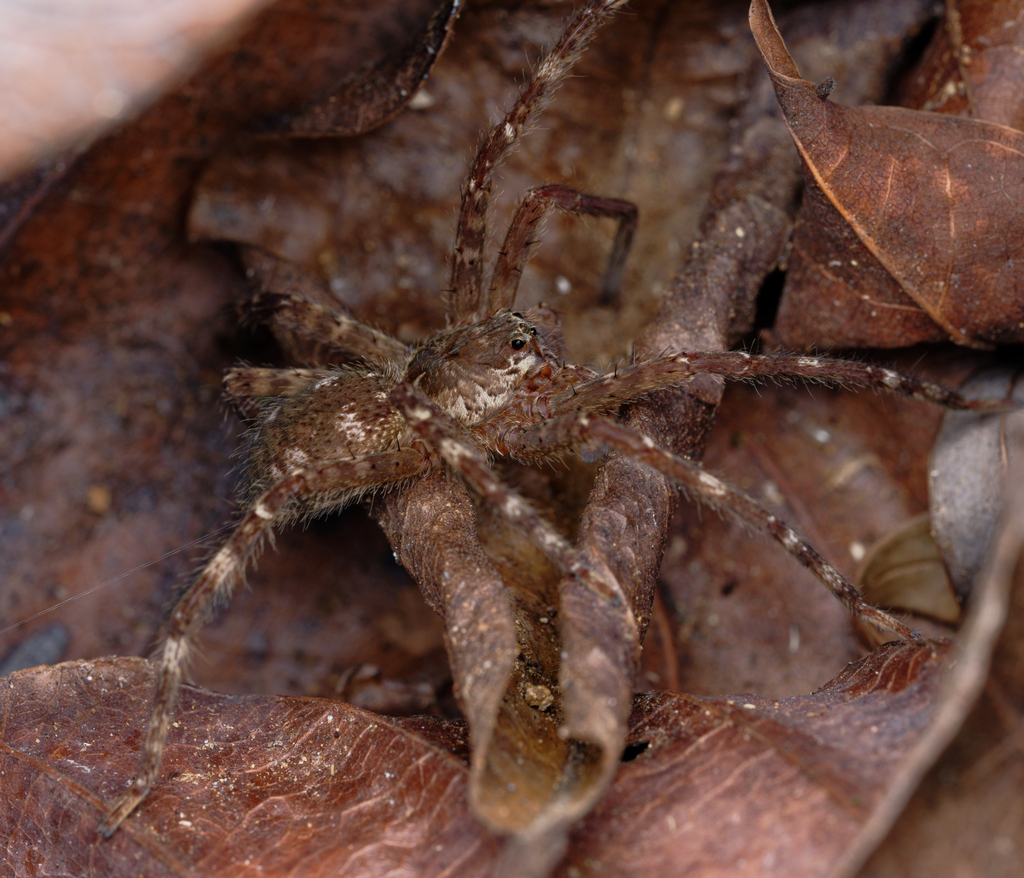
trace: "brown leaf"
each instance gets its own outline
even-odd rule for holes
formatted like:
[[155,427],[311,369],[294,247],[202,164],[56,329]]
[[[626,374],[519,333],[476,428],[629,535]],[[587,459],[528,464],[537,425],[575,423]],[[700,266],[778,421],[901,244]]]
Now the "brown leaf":
[[1019,130],[1024,129],[1024,107],[1018,86],[1024,71],[1021,49],[1024,44],[1024,19],[1019,0],[959,0],[946,3],[946,15],[917,65],[905,76],[898,102],[904,106],[979,119],[1000,124]]
[[[908,521],[905,526],[889,534],[871,548],[857,581],[857,586],[866,599],[875,606],[900,609],[931,617],[952,625],[960,620],[961,608],[931,531],[931,515],[923,514]],[[870,636],[868,631],[861,631],[866,636]]]
[[[3,314],[15,331],[6,335],[4,460],[4,618],[20,618],[62,594],[78,595],[231,519],[229,458],[236,439],[215,406],[221,373],[238,355],[263,363],[276,355],[258,339],[238,335],[225,306],[243,296],[233,264],[182,242],[180,227],[191,185],[210,152],[274,114],[305,104],[318,87],[294,81],[302,58],[358,71],[376,45],[406,45],[423,27],[388,7],[354,4],[340,9],[332,52],[309,48],[324,24],[278,6],[221,64],[86,157],[38,208],[6,254]],[[713,277],[708,297],[687,320],[686,295],[703,282],[687,284],[649,345],[714,344],[747,331],[751,292],[776,258],[792,190],[771,131],[735,137],[731,129],[750,59],[735,8],[711,3],[660,8],[645,3],[607,28],[505,171],[499,231],[517,194],[549,178],[640,201],[643,220],[622,303],[600,304],[598,282],[612,233],[601,223],[553,222],[523,284],[526,304],[549,298],[564,312],[572,357],[584,360],[626,356],[698,226],[720,234],[690,277]],[[400,498],[406,509],[376,509],[403,519],[403,528],[470,532],[477,513],[485,551],[466,538],[439,557],[393,531],[394,545],[446,618],[446,637],[477,760],[462,788],[480,815],[558,830],[593,803],[619,761],[633,673],[640,671],[637,634],[647,626],[666,519],[663,485],[638,469],[619,463],[606,474],[584,527],[589,551],[629,583],[631,605],[598,614],[581,594],[571,622],[575,742],[562,740],[561,657],[546,599],[561,585],[519,538],[449,485]],[[295,260],[322,272],[316,294],[340,299],[365,320],[412,340],[438,327],[460,179],[492,106],[504,104],[541,50],[559,30],[565,8],[472,6],[427,86],[434,105],[405,112],[366,137],[310,145],[305,157],[262,180],[256,162],[243,189],[266,214],[281,213]],[[415,688],[423,664],[438,669],[441,627],[391,560],[392,549],[359,510],[283,534],[224,617],[206,631],[198,677],[206,685],[242,692],[347,693],[362,661]],[[735,530],[707,513],[689,512],[686,540],[703,551],[699,561],[673,548],[662,575],[671,585],[667,629],[674,628],[687,692],[737,691],[728,674],[763,693],[807,691],[859,653],[841,609],[817,584],[789,589],[802,575],[786,557],[774,573],[772,546],[736,542]],[[179,557],[145,569],[131,588],[101,590],[72,605],[70,655],[145,652],[161,612],[195,559]],[[813,524],[824,516],[806,484],[825,484],[829,511],[884,507],[883,518],[921,509],[882,478],[836,480],[785,444],[778,457],[796,460],[800,480],[781,489]],[[723,420],[719,447],[759,461],[760,437],[809,424],[804,391],[769,389],[763,397],[741,389]],[[919,419],[901,404],[877,401],[847,410],[840,434],[854,421],[867,436],[889,422],[899,438],[887,465],[923,475],[924,462],[903,437]],[[505,475],[571,533],[587,490],[568,477],[510,470]],[[639,415],[659,440],[698,448],[713,411],[714,389],[691,413],[664,402]],[[714,624],[683,597],[680,580],[711,588],[720,608],[763,586],[763,603],[722,613]],[[727,154],[746,143],[753,147],[725,182],[704,218],[700,207]],[[122,729],[118,757],[126,778],[140,743]],[[286,156],[291,146],[232,146],[232,155]],[[844,555],[852,523],[824,539],[830,555]],[[204,751],[187,755],[187,778],[200,774]],[[791,652],[792,619],[804,626],[800,650]],[[134,729],[143,727],[146,693],[139,691]],[[175,734],[204,733],[192,714]],[[761,182],[755,172],[770,161],[780,175]],[[565,801],[552,795],[551,781],[567,780]],[[455,712],[440,692],[431,710]],[[332,848],[339,837],[324,830],[315,838]],[[109,493],[109,505],[94,502],[98,485]],[[741,239],[756,253],[745,268]],[[721,467],[742,483],[747,472]]]
[[137,659],[107,659],[25,671],[10,678],[0,692],[3,824],[7,841],[7,861],[16,874],[136,875],[235,874],[371,875],[399,869],[423,876],[446,874],[488,875],[499,846],[467,813],[466,767],[438,742],[460,746],[458,726],[437,725],[422,737],[422,720],[408,726],[331,700],[233,697],[186,689],[163,764],[164,780],[133,820],[110,840],[100,839],[95,825],[113,795],[135,774],[134,752],[142,735],[156,678],[150,664]]
[[414,98],[443,51],[461,7],[458,0],[445,0],[431,18],[424,32],[409,46],[391,52],[382,60],[347,78],[325,98],[315,102],[300,112],[268,121],[262,128],[265,133],[304,137],[319,136],[350,136],[364,133],[382,124],[401,110]]
[[[921,876],[953,873],[1011,877],[1019,874],[1024,816],[1021,806],[1020,734],[1024,707],[1024,513],[1024,476],[1020,464],[1021,437],[1017,434],[1005,511],[989,559],[969,602],[971,615],[965,628],[961,654],[946,687],[946,702],[929,732],[932,753],[945,751],[922,781],[896,825],[859,874],[865,876]],[[878,845],[870,838],[853,865],[863,861]],[[965,723],[961,718],[966,709],[971,709]]]
[[787,294],[775,328],[786,343],[795,345],[894,346],[947,337],[960,344],[979,345],[1024,340],[1023,261],[1016,250],[1024,228],[1014,206],[1024,179],[1024,135],[997,125],[888,107],[846,108],[818,96],[814,84],[801,79],[772,19],[766,0],[753,0],[750,21],[804,164],[808,188],[802,221],[795,234]]
[[658,693],[638,697],[631,724],[630,747],[639,755],[624,765],[607,796],[576,833],[572,853],[559,875],[587,866],[609,876],[689,873],[773,876],[829,875],[868,820],[891,782],[891,773],[918,741],[931,716],[946,649],[923,645],[889,645],[849,668],[815,694],[773,702],[754,696],[704,698]]

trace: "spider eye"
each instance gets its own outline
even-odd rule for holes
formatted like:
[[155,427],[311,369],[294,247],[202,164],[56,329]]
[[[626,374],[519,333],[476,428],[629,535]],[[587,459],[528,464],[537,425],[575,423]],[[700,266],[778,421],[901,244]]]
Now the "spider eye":
[[509,342],[514,350],[520,350],[526,346],[526,340],[519,338],[514,338]]

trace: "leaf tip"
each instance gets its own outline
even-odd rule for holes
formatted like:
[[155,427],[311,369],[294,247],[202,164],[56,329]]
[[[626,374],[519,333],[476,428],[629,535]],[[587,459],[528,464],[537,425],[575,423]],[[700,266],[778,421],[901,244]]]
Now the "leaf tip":
[[786,48],[767,0],[752,0],[748,14],[749,26],[771,76],[773,80],[779,77],[796,79],[800,79],[799,70]]

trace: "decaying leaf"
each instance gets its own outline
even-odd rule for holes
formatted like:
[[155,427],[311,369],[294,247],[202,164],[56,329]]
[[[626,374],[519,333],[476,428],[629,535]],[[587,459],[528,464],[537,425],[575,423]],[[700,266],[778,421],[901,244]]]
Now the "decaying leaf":
[[[88,832],[133,770],[151,691],[147,672],[129,659],[91,667],[116,695],[99,697],[72,664],[37,673],[35,686],[68,697],[86,716],[74,741],[80,750],[72,767],[52,736],[45,752],[9,748],[7,758],[39,779],[39,811],[81,836],[81,873],[108,874],[194,851],[204,871],[242,871],[247,849],[273,875],[297,864],[353,876],[406,866],[419,874],[548,868],[567,844],[562,874],[652,874],[689,861],[696,872],[773,866],[789,875],[823,875],[872,827],[898,767],[933,711],[940,659],[915,646],[878,654],[817,695],[791,701],[861,654],[836,602],[764,541],[749,541],[705,510],[671,522],[672,494],[658,475],[621,459],[593,472],[506,471],[503,475],[627,587],[628,603],[610,608],[558,575],[527,542],[443,476],[373,504],[392,546],[357,511],[280,537],[251,584],[205,638],[199,680],[230,692],[288,691],[291,699],[188,697],[161,787],[140,812],[140,831],[102,843]],[[405,63],[379,48],[413,46],[438,4],[341,7],[331,48],[310,52],[305,3],[270,9],[242,48],[90,155],[33,212],[6,254],[4,318],[18,333],[5,342],[14,440],[7,452],[10,532],[5,616],[110,579],[230,519],[229,456],[237,436],[221,425],[215,401],[221,373],[238,356],[263,363],[279,353],[261,337],[237,336],[227,305],[244,297],[234,264],[184,242],[181,218],[190,211],[190,236],[241,242],[262,283],[296,283],[409,341],[437,328],[460,183],[479,134],[560,29],[567,6],[470,6],[419,102],[370,134],[334,142],[250,142],[243,135],[296,112],[344,78]],[[601,302],[597,281],[612,232],[598,222],[553,221],[524,280],[524,301],[555,303],[575,359],[627,357],[634,337],[645,351],[726,346],[749,334],[758,289],[785,250],[798,185],[794,150],[777,118],[768,118],[767,81],[747,42],[739,2],[659,7],[643,3],[608,27],[505,170],[499,201],[505,214],[524,188],[552,179],[641,202],[641,228],[620,303]],[[891,520],[923,509],[923,456],[931,421],[912,404],[772,389],[731,393],[722,416],[715,464],[842,558]],[[192,561],[151,569],[130,594],[87,606],[73,625],[71,655],[145,652],[161,609]],[[437,680],[444,637],[462,721],[383,719],[304,695],[348,692],[359,661],[401,678]],[[842,46],[844,63],[866,83],[858,99],[879,100],[899,40],[921,9],[887,1],[797,14],[814,66],[837,63],[826,34],[854,14],[872,16],[879,46]],[[665,393],[631,417],[662,444],[700,454],[722,390],[713,380],[694,384],[692,399]],[[640,642],[651,618],[665,542],[663,636],[680,663],[661,675]],[[380,746],[332,777],[323,755],[360,742],[320,736],[328,714]],[[72,720],[52,703],[24,716],[23,739]],[[676,676],[690,693],[761,692],[724,699],[660,692],[631,701],[634,689],[661,688]],[[836,455],[823,467],[791,441],[772,444],[789,429]],[[772,771],[722,789],[718,774],[745,762]],[[458,712],[440,681],[424,699],[436,715]],[[390,553],[395,551],[443,622],[431,620]],[[292,759],[279,758],[282,729],[295,733]],[[244,782],[217,783],[231,756]],[[209,796],[199,821],[179,814]],[[734,828],[732,814],[749,814],[749,836]],[[31,871],[33,846],[26,842],[18,869]],[[733,469],[730,455],[752,459],[752,470]],[[885,434],[891,454],[867,443]]]
[[939,709],[921,745],[923,760],[918,760],[918,775],[942,753],[920,784],[915,776],[907,790],[916,790],[904,811],[906,793],[894,800],[889,814],[904,813],[879,847],[889,825],[883,821],[852,856],[854,865],[874,852],[859,874],[863,876],[924,876],[944,872],[974,872],[1009,878],[1019,872],[1022,824],[1020,734],[1024,705],[1024,498],[1024,473],[1021,466],[1022,437],[1014,434],[1005,509],[988,558],[969,601],[969,615],[961,636],[960,657],[947,679]]
[[1023,73],[1021,49],[1024,44],[1024,22],[1018,0],[950,0],[946,5],[944,18],[934,34],[923,56],[905,78],[899,96],[899,103],[904,106],[985,120],[1020,130],[1024,127],[1024,114],[1018,84]]
[[[133,744],[142,733],[153,681],[152,667],[136,658],[77,662],[20,672],[0,690],[1,757],[9,860],[21,867],[34,859],[37,874],[54,874],[58,851],[44,841],[60,834],[60,867],[79,875],[237,874],[372,875],[400,869],[422,876],[494,874],[500,842],[470,815],[463,723],[384,718],[332,700],[222,695],[187,689],[164,764],[166,779],[136,818],[111,840],[100,840],[94,825],[110,796],[134,771]],[[918,740],[930,716],[946,648],[890,644],[813,694],[773,702],[754,696],[703,698],[667,693],[641,695],[633,705],[627,757],[603,802],[575,833],[571,855],[557,874],[596,869],[606,875],[641,875],[682,865],[745,874],[823,875],[856,836],[887,786],[888,774]]]
[[1024,175],[1024,133],[990,123],[889,107],[848,108],[836,104],[801,77],[779,34],[765,0],[751,4],[751,24],[804,164],[807,183],[802,218],[795,233],[785,301],[781,307],[776,328],[783,340],[792,345],[897,346],[946,338],[968,346],[1024,340],[1024,265],[1019,248],[1024,226],[1016,208]]
[[[991,544],[1003,515],[1003,489],[1013,464],[1012,456],[1021,452],[1022,416],[1018,411],[987,417],[946,417],[933,449],[929,470],[930,515],[933,533],[957,595],[964,600],[990,554]],[[1002,367],[974,376],[963,388],[968,395],[986,394],[1013,400],[1024,400],[1019,369]]]
[[904,527],[886,536],[883,540],[871,547],[858,581],[858,588],[873,604],[912,612],[937,619],[951,625],[960,621],[961,607],[944,566],[941,554],[931,532],[931,515],[923,514],[908,521]]
[[154,678],[150,664],[137,659],[109,659],[24,671],[8,680],[0,693],[3,740],[0,747],[5,789],[2,821],[8,831],[7,860],[16,874],[65,872],[83,876],[226,874],[366,875],[401,869],[417,875],[488,875],[499,844],[467,815],[465,765],[449,751],[461,747],[459,727],[386,719],[331,700],[219,696],[198,689],[185,692],[166,762],[167,779],[144,816],[108,841],[98,835],[95,824],[110,798],[136,770],[133,751],[143,728],[136,722],[147,714]]

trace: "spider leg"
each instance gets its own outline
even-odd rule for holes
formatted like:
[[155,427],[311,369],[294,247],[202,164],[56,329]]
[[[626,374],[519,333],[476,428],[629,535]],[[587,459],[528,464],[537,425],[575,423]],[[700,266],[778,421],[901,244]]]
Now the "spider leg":
[[391,400],[418,434],[436,448],[445,462],[463,477],[472,489],[499,509],[537,546],[565,572],[577,577],[596,593],[617,604],[625,600],[621,587],[614,578],[588,564],[574,547],[539,516],[529,503],[501,481],[491,469],[471,433],[410,384],[401,382],[391,393]]
[[247,316],[272,324],[275,329],[284,331],[285,337],[279,339],[287,350],[292,344],[291,335],[317,344],[314,354],[303,344],[296,361],[306,361],[312,364],[370,358],[404,360],[408,353],[406,346],[384,333],[362,324],[337,307],[337,301],[324,277],[277,258],[257,248],[246,248],[243,255],[252,295],[249,301]]
[[637,222],[637,207],[628,201],[584,194],[563,185],[552,184],[531,189],[526,193],[517,207],[493,271],[487,304],[488,312],[493,313],[502,308],[512,309],[523,269],[536,242],[535,235],[537,227],[553,207],[568,213],[618,219],[618,229],[602,287],[602,302],[614,301],[620,290],[625,262],[631,245]]
[[420,474],[428,463],[420,450],[409,448],[402,451],[368,456],[352,460],[327,461],[295,470],[277,482],[260,496],[225,543],[206,565],[197,579],[178,601],[169,619],[158,672],[158,680],[138,773],[129,788],[100,822],[99,830],[108,839],[146,796],[157,776],[171,718],[180,686],[192,636],[218,603],[226,601],[244,574],[264,538],[271,534],[273,526],[290,520],[296,513],[290,508],[297,497],[324,497],[401,481]]
[[239,366],[227,372],[223,380],[223,385],[226,399],[245,419],[253,419],[259,414],[259,399],[282,397],[293,395],[319,378],[331,374],[322,370],[291,368],[274,368]]
[[545,102],[562,82],[603,21],[627,0],[590,0],[574,17],[555,46],[541,64],[534,76],[522,91],[514,105],[490,133],[479,150],[463,189],[450,284],[452,317],[459,322],[475,322],[486,315],[481,299],[483,291],[483,254],[487,232],[487,217],[490,201],[493,173]]
[[848,360],[792,354],[754,355],[737,351],[672,354],[634,364],[611,375],[604,375],[557,394],[549,404],[552,415],[575,410],[610,412],[623,403],[635,400],[649,392],[684,383],[695,374],[711,374],[738,380],[747,380],[795,378],[831,385],[872,387],[919,399],[954,409],[982,411],[1003,411],[1018,407],[1011,401],[969,399],[953,390],[874,365]]
[[731,512],[744,522],[771,537],[808,569],[856,616],[882,631],[889,631],[906,640],[919,637],[910,628],[890,615],[868,604],[855,587],[800,535],[751,497],[713,476],[696,463],[660,448],[648,438],[606,418],[576,411],[523,429],[506,438],[512,454],[524,457],[547,456],[552,448],[579,447],[587,443],[598,441],[632,458],[648,464],[673,479],[677,484],[720,512]]
[[384,333],[360,322],[343,312],[311,301],[300,293],[263,291],[253,298],[251,308],[256,313],[271,316],[278,325],[326,347],[328,361],[335,362],[363,358],[387,359],[402,362],[408,355],[408,349],[404,344]]

